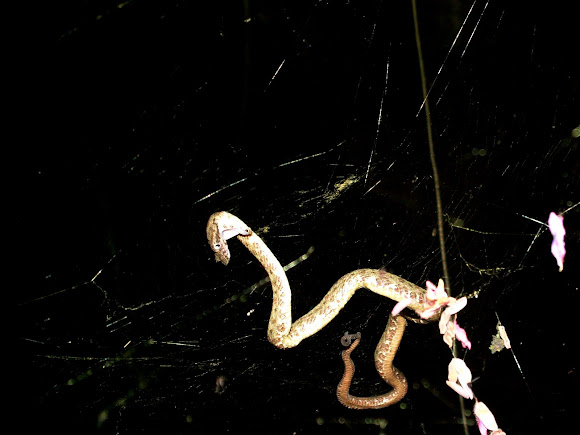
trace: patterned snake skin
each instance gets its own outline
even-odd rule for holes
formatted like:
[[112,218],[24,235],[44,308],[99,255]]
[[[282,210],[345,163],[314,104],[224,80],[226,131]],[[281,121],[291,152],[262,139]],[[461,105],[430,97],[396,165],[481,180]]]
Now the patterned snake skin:
[[[319,331],[331,321],[347,303],[358,289],[365,288],[398,302],[405,300],[410,301],[408,308],[419,314],[430,307],[426,300],[425,290],[397,276],[378,269],[360,269],[346,274],[335,283],[316,307],[293,323],[291,313],[291,292],[288,280],[281,264],[259,236],[237,217],[224,211],[211,214],[206,228],[208,241],[217,261],[227,265],[230,259],[230,254],[227,243],[228,239],[235,237],[254,255],[268,273],[273,289],[273,303],[268,328],[268,340],[278,348],[289,348],[297,346],[301,341]],[[404,332],[406,321],[401,315],[391,315],[384,333],[375,352],[375,359],[377,370],[382,377],[394,390],[384,395],[364,398],[351,396],[348,392],[354,371],[354,365],[349,355],[359,343],[359,338],[343,354],[345,373],[338,387],[337,394],[340,402],[345,406],[356,409],[372,409],[385,407],[397,402],[407,393],[407,382],[403,374],[391,365]]]
[[345,372],[337,388],[337,398],[344,406],[355,409],[377,409],[389,406],[401,400],[406,394],[408,387],[407,381],[403,373],[393,366],[392,363],[403,335],[406,325],[406,319],[400,315],[395,316],[390,315],[387,326],[375,350],[375,365],[380,376],[394,389],[386,394],[368,397],[358,397],[349,395],[349,389],[354,375],[355,367],[350,355],[360,342],[360,333],[347,350],[342,352],[342,356],[345,367]]

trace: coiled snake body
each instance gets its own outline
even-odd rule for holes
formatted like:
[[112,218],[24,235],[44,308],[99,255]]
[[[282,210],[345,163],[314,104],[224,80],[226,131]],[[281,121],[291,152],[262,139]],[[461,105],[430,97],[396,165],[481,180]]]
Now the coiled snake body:
[[[291,292],[288,280],[281,264],[259,236],[254,233],[243,221],[228,212],[222,211],[211,215],[206,228],[208,241],[217,261],[227,265],[230,259],[227,240],[236,236],[241,243],[254,255],[268,273],[273,288],[273,301],[267,334],[270,342],[280,348],[289,348],[297,346],[302,340],[318,332],[336,316],[358,289],[365,288],[398,302],[405,301],[409,302],[407,307],[419,314],[429,308],[425,290],[397,276],[378,269],[359,269],[346,274],[337,281],[316,307],[293,323],[291,313]],[[383,379],[393,387],[392,391],[384,395],[368,397],[355,397],[348,394],[354,371],[354,364],[349,356],[360,341],[360,333],[343,355],[345,372],[337,390],[338,399],[345,406],[356,409],[375,409],[392,405],[403,398],[407,390],[407,382],[403,374],[392,365],[393,360],[406,326],[405,318],[400,315],[390,315],[387,326],[375,351],[376,368]]]

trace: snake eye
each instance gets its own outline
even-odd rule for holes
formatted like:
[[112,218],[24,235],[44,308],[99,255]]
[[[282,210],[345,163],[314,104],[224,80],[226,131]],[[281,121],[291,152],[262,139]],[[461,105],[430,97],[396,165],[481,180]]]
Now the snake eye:
[[220,250],[222,246],[221,243],[218,242],[214,244],[214,250],[216,251]]

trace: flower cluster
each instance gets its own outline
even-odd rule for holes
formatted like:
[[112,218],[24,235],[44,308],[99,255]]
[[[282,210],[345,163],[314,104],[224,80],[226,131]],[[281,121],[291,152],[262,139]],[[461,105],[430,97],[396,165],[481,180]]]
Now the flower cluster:
[[[471,344],[464,329],[457,324],[456,314],[466,306],[467,298],[456,299],[448,296],[445,290],[444,281],[440,279],[437,286],[427,280],[426,287],[427,308],[421,314],[422,318],[427,319],[436,314],[441,308],[445,307],[440,317],[439,324],[440,331],[446,344],[451,348],[455,339],[459,340],[464,348],[471,349]],[[475,399],[475,405],[473,410],[481,435],[506,435],[498,426],[494,416],[487,406],[476,398],[471,388],[472,376],[471,372],[463,360],[454,357],[448,367],[448,374],[447,385],[463,397],[471,400]],[[557,262],[560,273],[563,269],[566,252],[564,238],[566,233],[563,223],[563,217],[553,212],[549,215],[548,225],[553,237],[551,251]],[[511,347],[505,328],[498,323],[498,331],[497,338],[491,347],[492,351]],[[395,315],[411,302],[403,301],[392,310]]]
[[[444,283],[441,278],[436,286],[430,281],[426,282],[427,291],[426,295],[429,308],[421,313],[421,317],[428,318],[432,316],[442,307],[446,307],[441,314],[439,324],[440,331],[446,344],[451,348],[455,339],[459,340],[464,348],[471,349],[471,343],[464,329],[459,326],[455,315],[467,305],[467,297],[456,299],[448,296],[445,290]],[[489,409],[483,402],[479,402],[471,389],[472,375],[470,370],[462,359],[453,358],[448,367],[448,374],[447,385],[463,397],[471,400],[475,399],[474,412],[481,435],[506,435],[498,426],[493,415]]]
[[[458,325],[456,319],[455,315],[467,305],[467,298],[463,297],[458,300],[448,296],[445,292],[443,279],[440,279],[436,288],[430,281],[427,281],[427,299],[430,299],[430,294],[438,294],[437,303],[440,304],[444,303],[447,307],[442,313],[439,322],[439,328],[445,342],[451,348],[456,337],[461,343],[463,347],[471,349],[471,343],[467,337],[465,330]],[[441,293],[445,294],[444,298]]]

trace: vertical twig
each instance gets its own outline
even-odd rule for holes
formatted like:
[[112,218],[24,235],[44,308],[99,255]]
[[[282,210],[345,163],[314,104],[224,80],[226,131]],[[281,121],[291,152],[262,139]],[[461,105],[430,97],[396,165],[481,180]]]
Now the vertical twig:
[[416,0],[412,0],[413,14],[415,33],[416,45],[417,47],[422,89],[426,119],[427,134],[430,158],[433,174],[434,186],[436,201],[437,215],[438,233],[444,280],[449,295],[450,293],[450,280],[448,270],[444,236],[443,216],[439,176],[435,156],[434,145],[431,124],[429,101],[427,97],[427,91],[426,78],[423,61],[418,22],[416,6]]
[[[446,288],[449,295],[451,295],[450,286],[450,280],[448,271],[444,233],[442,204],[441,197],[439,176],[435,156],[434,145],[431,125],[430,108],[427,93],[426,77],[423,60],[419,30],[418,17],[416,5],[416,0],[412,0],[413,17],[416,43],[418,54],[422,91],[424,102],[428,143],[430,159],[433,173],[434,187],[436,200],[437,218],[438,234],[444,279]],[[459,396],[459,401],[464,431],[466,435],[469,433],[465,413],[465,406],[463,397]],[[453,346],[453,355],[456,355],[455,340]]]

